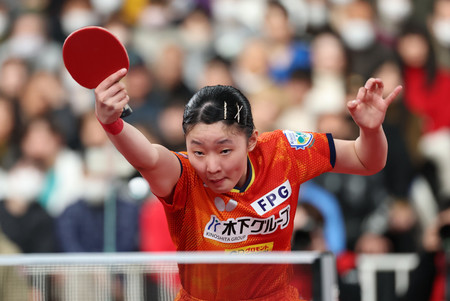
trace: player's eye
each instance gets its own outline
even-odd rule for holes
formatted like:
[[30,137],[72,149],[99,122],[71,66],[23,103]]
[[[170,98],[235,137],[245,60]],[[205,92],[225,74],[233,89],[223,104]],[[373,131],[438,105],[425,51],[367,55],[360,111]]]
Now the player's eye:
[[203,152],[199,151],[194,151],[194,154],[197,156],[202,156],[205,154]]
[[221,154],[229,154],[231,151],[231,149],[225,149],[221,151]]

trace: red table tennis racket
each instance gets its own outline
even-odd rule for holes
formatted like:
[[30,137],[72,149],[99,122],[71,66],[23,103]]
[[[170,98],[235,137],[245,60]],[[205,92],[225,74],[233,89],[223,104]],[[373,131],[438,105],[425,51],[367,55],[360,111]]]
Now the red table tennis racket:
[[[66,68],[75,81],[82,86],[89,89],[94,89],[105,79],[113,73],[123,68],[129,69],[129,60],[127,52],[123,44],[109,31],[103,27],[93,26],[88,26],[79,29],[71,33],[64,42],[62,51],[64,64]],[[126,117],[132,113],[131,109],[127,104],[123,110],[121,117]]]

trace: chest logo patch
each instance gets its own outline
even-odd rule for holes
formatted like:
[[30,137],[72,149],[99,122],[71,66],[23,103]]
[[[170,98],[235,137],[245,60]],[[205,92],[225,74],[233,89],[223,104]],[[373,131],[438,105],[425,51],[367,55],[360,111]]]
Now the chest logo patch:
[[292,189],[289,180],[288,180],[268,193],[252,203],[251,205],[256,212],[261,216],[280,205],[290,197],[292,193]]
[[251,217],[230,218],[226,220],[221,220],[216,216],[212,214],[208,223],[206,224],[203,235],[206,238],[218,241],[224,243],[234,243],[246,241],[250,235],[264,235],[273,233],[278,229],[284,229],[289,225],[290,217],[290,204],[284,208],[276,215],[272,215],[267,218],[262,219]]
[[229,212],[233,211],[236,207],[237,205],[237,201],[230,199],[226,205],[225,202],[222,198],[218,197],[216,197],[214,200],[215,205],[218,210],[219,211],[223,212],[224,211]]
[[300,149],[304,150],[304,149],[312,144],[314,140],[313,135],[310,133],[297,132],[288,130],[284,130],[283,132],[292,148],[295,148],[296,150]]

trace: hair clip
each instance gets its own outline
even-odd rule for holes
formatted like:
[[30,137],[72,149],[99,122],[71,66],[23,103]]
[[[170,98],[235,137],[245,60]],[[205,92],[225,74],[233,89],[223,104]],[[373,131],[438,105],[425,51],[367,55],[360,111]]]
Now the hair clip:
[[224,102],[224,120],[228,119],[227,118],[227,104],[225,100]]
[[236,102],[237,108],[237,112],[235,116],[234,117],[235,120],[237,117],[237,122],[240,123],[240,111],[242,110],[243,106],[239,106],[238,102],[237,104]]

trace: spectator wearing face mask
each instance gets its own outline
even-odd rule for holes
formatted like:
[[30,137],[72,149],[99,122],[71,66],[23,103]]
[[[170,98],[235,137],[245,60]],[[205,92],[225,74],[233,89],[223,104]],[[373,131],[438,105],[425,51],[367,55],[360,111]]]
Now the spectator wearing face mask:
[[237,57],[248,39],[261,30],[261,23],[264,17],[264,11],[267,1],[251,1],[217,0],[215,1],[210,1],[212,25],[214,30],[213,41],[213,47],[216,54],[228,60],[232,60]]
[[349,65],[349,71],[351,75],[358,78],[360,82],[365,80],[371,76],[377,67],[387,60],[393,58],[393,52],[385,45],[380,42],[378,35],[378,30],[376,22],[376,15],[375,10],[371,3],[363,0],[356,0],[345,4],[333,7],[330,18],[332,28],[339,34],[343,41],[350,58]]
[[433,40],[433,46],[436,53],[437,60],[438,64],[445,68],[450,68],[450,1],[446,0],[436,0],[434,2],[432,11],[429,16],[428,20],[429,30],[431,33]]
[[62,4],[55,0],[53,4],[53,9],[58,15],[60,30],[63,36],[67,36],[74,31],[85,26],[89,26],[104,25],[104,23],[113,18],[114,15],[118,13],[126,1],[118,0],[65,0]]
[[34,69],[43,69],[53,71],[59,71],[63,63],[61,53],[61,45],[50,39],[47,30],[46,20],[43,14],[31,11],[21,13],[12,21],[10,34],[6,36],[5,41],[0,46],[0,64],[11,57],[23,59]]
[[99,16],[93,8],[90,1],[67,0],[62,7],[60,13],[60,22],[62,33],[67,36],[74,31],[82,27],[87,26],[100,25],[101,21]]
[[44,174],[32,161],[19,160],[7,174],[6,179],[6,188],[4,196],[0,203],[0,226],[7,237],[20,248],[23,253],[50,253],[56,251],[56,247],[54,232],[54,221],[36,200],[43,187]]
[[378,29],[378,33],[380,41],[390,47],[394,47],[396,39],[400,32],[403,25],[408,21],[411,16],[413,12],[413,4],[411,0],[398,0],[394,1],[388,0],[376,0],[376,13],[377,11],[376,24]]
[[[309,0],[304,2],[306,6],[305,12],[305,17],[307,21],[306,28],[306,33],[314,36],[330,29],[329,18],[329,7],[330,3],[326,1],[320,0]],[[290,1],[298,6],[296,1]]]

